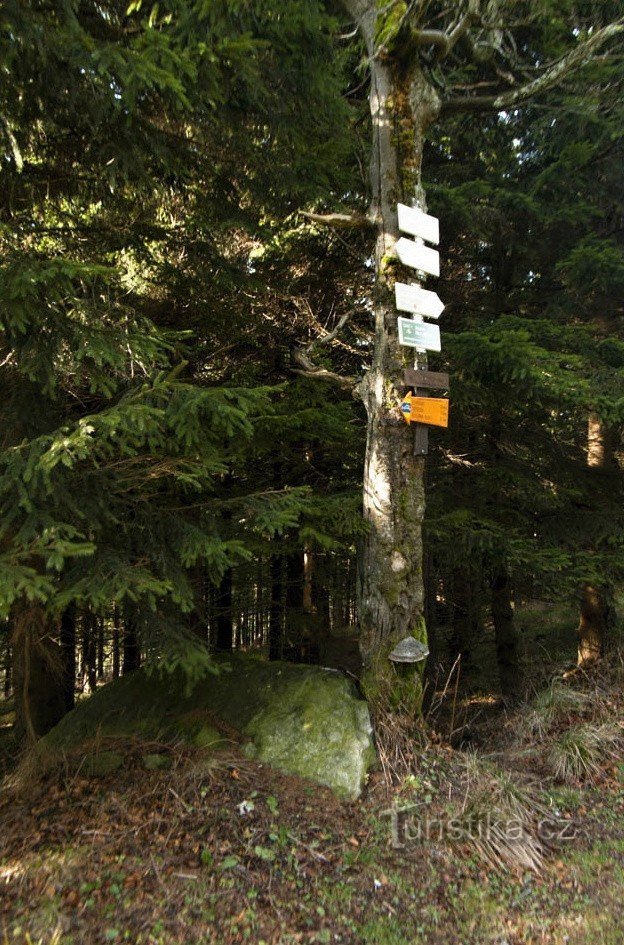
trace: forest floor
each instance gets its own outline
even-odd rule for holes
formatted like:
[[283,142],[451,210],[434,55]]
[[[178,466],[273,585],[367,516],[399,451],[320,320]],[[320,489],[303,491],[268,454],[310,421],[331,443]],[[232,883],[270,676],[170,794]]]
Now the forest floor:
[[[145,772],[137,759],[121,772],[94,780],[67,768],[18,795],[6,793],[0,804],[0,935],[6,945],[68,945],[127,942],[148,945],[341,943],[348,945],[411,945],[415,943],[616,945],[624,941],[624,768],[619,737],[624,719],[621,667],[605,683],[603,674],[562,683],[551,697],[511,715],[496,707],[478,722],[478,749],[455,751],[433,734],[426,749],[414,751],[411,774],[403,774],[390,789],[379,771],[371,777],[365,796],[355,803],[340,802],[328,790],[249,761],[234,745],[210,760],[192,749],[176,750],[170,771]],[[539,822],[538,834],[525,830],[517,847],[489,831],[488,808],[500,810],[501,785],[523,825]],[[553,744],[570,742],[570,730],[594,733],[587,742],[572,739],[572,752],[553,756]],[[570,762],[556,778],[548,767],[550,756]],[[393,841],[389,809],[402,809]],[[548,840],[539,830],[547,822]]]

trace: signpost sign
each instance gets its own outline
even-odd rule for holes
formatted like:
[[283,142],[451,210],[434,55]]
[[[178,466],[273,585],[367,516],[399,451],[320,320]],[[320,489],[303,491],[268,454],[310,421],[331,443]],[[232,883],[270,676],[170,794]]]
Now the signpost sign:
[[[423,318],[438,319],[445,307],[436,293],[424,289],[419,285],[410,285],[398,282],[395,285],[396,308],[400,311],[410,313],[413,319],[398,316],[399,344],[416,349],[414,367],[405,371],[404,380],[407,385],[414,388],[415,394],[408,393],[399,407],[406,423],[415,423],[414,455],[425,455],[428,451],[428,426],[448,427],[449,400],[426,397],[427,389],[442,390],[448,388],[448,375],[427,370],[426,350],[441,351],[440,329],[436,324],[424,322]],[[439,244],[439,222],[436,218],[415,207],[398,204],[398,229],[415,239],[401,237],[396,244],[396,252],[401,263],[421,273],[439,277],[440,271],[439,252],[424,243]]]
[[444,306],[437,293],[423,289],[416,285],[409,285],[398,282],[395,285],[395,293],[396,305],[398,310],[434,319],[438,319],[443,310]]
[[399,203],[397,208],[398,212],[398,224],[399,230],[437,245],[439,242],[439,222],[437,218],[427,214],[417,208],[409,207],[403,204]]
[[448,428],[449,400],[440,398],[418,397],[408,393],[401,404],[401,412],[404,420],[408,423],[414,422],[424,424]]
[[409,239],[402,237],[396,242],[396,249],[399,259],[403,265],[413,268],[434,276],[439,276],[440,272],[439,255],[438,251]]
[[399,343],[405,346],[418,348],[426,350],[441,351],[440,329],[437,325],[413,320],[402,317],[398,317]]

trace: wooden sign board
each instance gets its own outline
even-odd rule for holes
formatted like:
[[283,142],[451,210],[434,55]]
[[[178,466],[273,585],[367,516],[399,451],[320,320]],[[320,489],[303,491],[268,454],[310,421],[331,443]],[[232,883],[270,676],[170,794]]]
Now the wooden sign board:
[[418,397],[408,394],[404,399],[401,405],[401,413],[406,422],[430,425],[448,428],[449,400],[440,398]]
[[407,318],[399,317],[398,321],[399,343],[405,346],[418,348],[424,350],[441,351],[440,328],[436,325],[412,320]]
[[417,208],[413,208],[399,203],[397,208],[398,212],[398,225],[400,230],[409,234],[423,239],[436,245],[439,243],[439,222],[437,218],[427,214]]
[[395,285],[395,295],[397,310],[432,318],[438,319],[445,306],[436,293],[414,285],[409,285],[398,282]]
[[424,370],[405,369],[403,377],[404,384],[409,387],[440,390],[448,390],[450,385],[449,374]]
[[400,261],[404,265],[434,276],[440,276],[440,270],[439,255],[438,251],[409,239],[402,237],[396,242],[396,251]]

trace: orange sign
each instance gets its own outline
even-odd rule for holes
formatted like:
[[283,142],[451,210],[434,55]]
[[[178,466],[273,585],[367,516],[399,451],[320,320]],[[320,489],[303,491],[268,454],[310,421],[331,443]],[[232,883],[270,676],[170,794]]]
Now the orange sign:
[[401,405],[401,410],[403,417],[408,423],[413,422],[443,427],[448,427],[449,399],[422,397],[416,397],[408,393]]

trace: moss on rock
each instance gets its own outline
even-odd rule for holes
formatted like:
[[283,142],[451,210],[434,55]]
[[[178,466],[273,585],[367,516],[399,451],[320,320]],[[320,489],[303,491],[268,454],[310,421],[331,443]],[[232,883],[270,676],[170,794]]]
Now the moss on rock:
[[354,697],[348,680],[338,674],[310,674],[299,680],[292,680],[282,689],[279,699],[271,700],[248,724],[245,730],[253,739],[247,751],[251,756],[267,762],[284,771],[304,776],[333,788],[338,794],[349,797],[357,797],[363,786],[367,770],[374,761],[369,713],[366,703]]
[[367,705],[343,675],[317,667],[265,661],[238,654],[217,657],[218,675],[207,675],[188,695],[183,677],[150,675],[140,670],[104,686],[74,709],[38,744],[56,753],[74,753],[84,743],[97,738],[138,738],[193,744],[204,749],[217,749],[226,743],[213,724],[217,718],[250,739],[249,753],[283,771],[307,777],[333,788],[342,796],[357,797],[362,788],[366,772],[375,758]]

